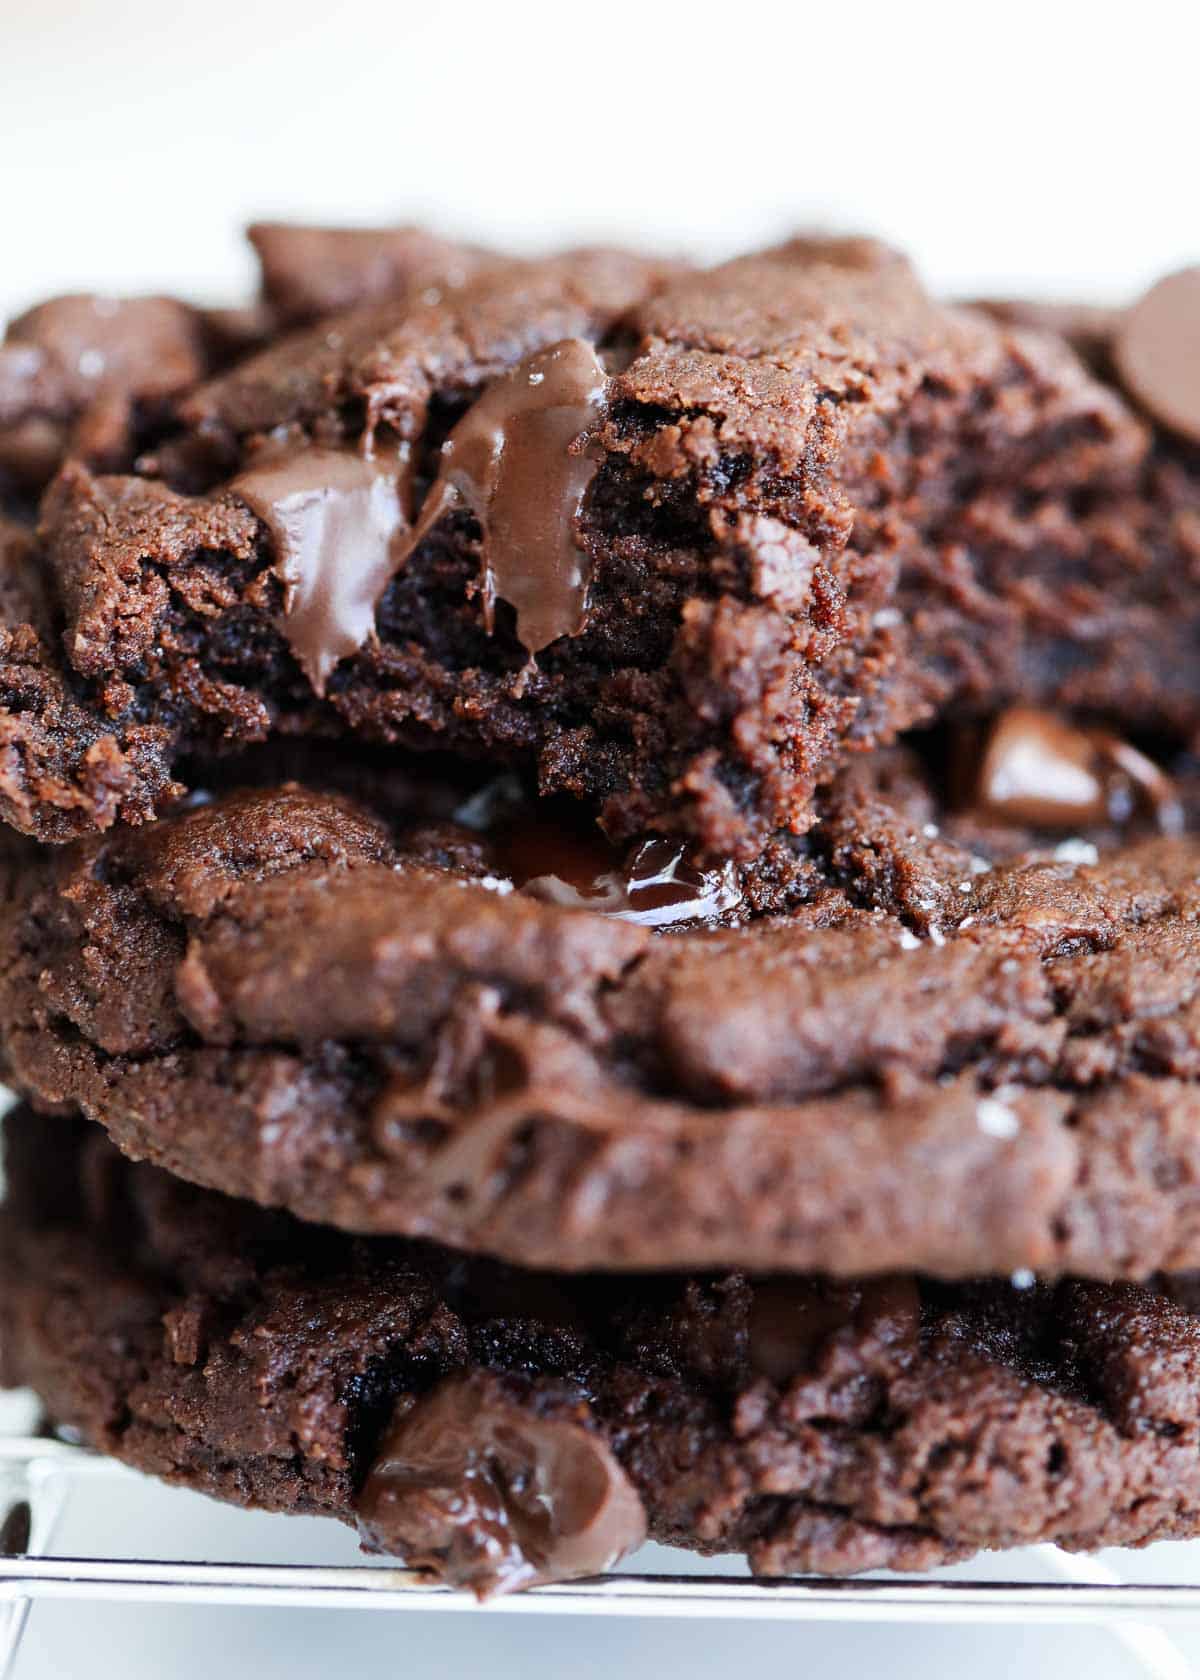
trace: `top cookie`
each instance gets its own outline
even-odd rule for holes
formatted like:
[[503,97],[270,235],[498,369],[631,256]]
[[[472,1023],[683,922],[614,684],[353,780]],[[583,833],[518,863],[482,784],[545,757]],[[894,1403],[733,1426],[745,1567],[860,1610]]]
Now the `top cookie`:
[[[11,822],[48,840],[154,813],[182,758],[281,733],[339,735],[502,758],[536,769],[542,789],[584,799],[616,839],[654,831],[688,836],[707,858],[753,859],[776,830],[802,831],[813,818],[812,795],[844,755],[954,705],[986,709],[1011,697],[1065,701],[1136,723],[1196,724],[1193,481],[1146,489],[1147,431],[1117,394],[1093,380],[1063,344],[930,301],[903,260],[868,241],[804,241],[696,275],[619,253],[583,253],[532,263],[486,261],[460,285],[424,286],[291,338],[178,403],[179,431],[134,480],[64,472],[43,506],[40,560],[62,637],[44,662],[95,725],[84,752],[20,699],[0,647],[0,698],[21,741],[0,772],[0,806]],[[86,755],[102,730],[115,768],[97,793]],[[1136,508],[1137,538],[1104,510]]]

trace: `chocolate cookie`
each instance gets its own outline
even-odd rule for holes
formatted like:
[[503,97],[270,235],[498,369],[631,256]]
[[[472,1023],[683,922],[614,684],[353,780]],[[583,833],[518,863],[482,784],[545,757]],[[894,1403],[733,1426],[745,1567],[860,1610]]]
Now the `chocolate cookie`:
[[702,867],[678,842],[644,840],[624,854],[512,802],[504,782],[477,792],[385,777],[357,797],[293,785],[223,793],[140,828],[53,849],[11,839],[0,931],[0,1035],[7,1077],[43,1104],[80,1106],[126,1148],[195,1181],[352,1229],[418,1235],[554,1267],[744,1264],[842,1273],[902,1267],[957,1276],[1030,1267],[1112,1277],[1200,1263],[1200,1043],[1196,997],[1200,843],[1177,834],[1186,810],[1160,770],[1125,744],[1021,712],[1000,720],[976,754],[974,805],[943,811],[917,764],[892,754],[866,760],[822,795],[820,820],[804,837],[777,836],[753,866]]
[[368,1548],[396,1554],[482,1593],[603,1570],[646,1535],[709,1552],[743,1550],[760,1574],[927,1568],[978,1549],[1052,1540],[1076,1549],[1193,1534],[1200,1525],[1200,1325],[1186,1305],[1132,1284],[934,1283],[910,1275],[839,1284],[813,1278],[560,1278],[517,1272],[419,1245],[347,1238],[186,1186],[151,1168],[126,1164],[95,1130],[19,1115],[8,1120],[10,1203],[0,1222],[0,1313],[5,1381],[34,1385],[56,1421],[138,1467],[238,1504],[334,1516],[356,1524]]
[[[31,758],[56,772],[36,790],[0,784],[0,810],[43,839],[113,820],[142,821],[160,805],[179,759],[281,734],[344,735],[509,761],[594,809],[617,840],[653,831],[692,838],[707,861],[753,858],[780,827],[801,832],[813,819],[813,794],[845,754],[946,709],[1071,697],[1113,719],[1195,726],[1196,617],[1186,509],[1138,563],[1078,535],[1079,509],[1107,496],[1139,496],[1145,427],[1054,338],[1018,332],[929,300],[902,258],[868,242],[805,240],[698,275],[611,252],[486,265],[464,283],[389,298],[285,341],[178,403],[180,435],[159,449],[140,480],[64,472],[43,506],[41,537],[64,689],[119,741],[134,724],[162,731],[157,764],[90,810],[79,755],[28,706],[19,713]],[[18,710],[0,659],[0,704]]]

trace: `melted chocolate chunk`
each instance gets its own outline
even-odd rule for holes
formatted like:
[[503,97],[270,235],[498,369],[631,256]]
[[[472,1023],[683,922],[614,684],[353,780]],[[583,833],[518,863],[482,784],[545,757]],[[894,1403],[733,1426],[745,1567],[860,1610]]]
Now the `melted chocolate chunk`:
[[1183,825],[1182,810],[1170,781],[1146,756],[1107,732],[1072,727],[1053,714],[1026,707],[1012,707],[996,720],[986,744],[976,783],[975,804],[985,817],[1040,828],[1068,830],[1111,822],[1124,823],[1141,810],[1152,814],[1163,832],[1178,833]]
[[620,866],[603,869],[587,881],[576,881],[557,871],[534,877],[522,883],[522,890],[543,901],[653,927],[676,926],[716,920],[736,909],[743,900],[738,871],[731,861],[715,868],[701,868],[690,858],[688,848],[678,841],[653,837],[635,845]]
[[646,1519],[642,1501],[602,1437],[568,1414],[538,1416],[505,1395],[501,1384],[475,1374],[446,1378],[424,1398],[398,1408],[360,1495],[356,1514],[365,1549],[403,1554],[415,1568],[428,1568],[453,1585],[469,1587],[482,1597],[540,1583],[602,1573],[645,1541]]
[[582,339],[568,339],[535,353],[486,389],[443,444],[441,465],[407,549],[410,553],[448,514],[464,508],[475,516],[482,530],[481,591],[487,628],[492,630],[497,596],[516,609],[518,637],[531,655],[581,628],[588,582],[584,556],[578,544],[577,522],[598,463],[587,441],[603,417],[608,375],[594,348]]
[[489,854],[500,877],[519,890],[541,901],[652,927],[680,927],[718,921],[741,907],[744,897],[741,874],[732,861],[703,869],[683,842],[660,837],[644,838],[623,851],[612,845],[597,826],[581,822],[574,808],[551,804],[530,805],[516,780],[503,776],[486,785],[461,806],[454,816],[463,826],[487,837]]
[[486,809],[482,801],[474,802],[475,826],[487,835],[497,868],[520,890],[551,876],[582,894],[593,891],[598,877],[621,867],[622,854],[594,823],[581,822],[577,811],[558,802],[532,802],[522,793],[513,798],[510,783],[504,778],[495,787],[494,801]]
[[1200,442],[1200,266],[1193,266],[1166,277],[1153,286],[1124,316],[1113,347],[1114,362],[1125,387],[1155,420],[1194,442]]
[[398,541],[408,529],[403,505],[402,464],[393,459],[368,460],[348,451],[312,448],[255,466],[233,481],[230,492],[246,503],[269,529],[275,549],[277,571],[285,586],[285,605],[280,627],[316,693],[323,694],[330,675],[342,659],[358,651],[372,633],[376,606],[395,569]]

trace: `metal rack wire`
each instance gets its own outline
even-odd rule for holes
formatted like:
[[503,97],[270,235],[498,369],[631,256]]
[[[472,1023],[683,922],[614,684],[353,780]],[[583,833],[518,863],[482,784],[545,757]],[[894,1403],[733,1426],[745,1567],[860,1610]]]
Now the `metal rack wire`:
[[346,1566],[57,1556],[50,1552],[56,1523],[72,1491],[84,1478],[129,1479],[134,1473],[75,1445],[36,1436],[0,1436],[0,1680],[13,1676],[29,1606],[35,1602],[91,1599],[114,1603],[360,1609],[524,1616],[577,1615],[815,1621],[962,1623],[1086,1623],[1110,1627],[1147,1676],[1172,1680],[1193,1670],[1160,1624],[1200,1618],[1200,1585],[1124,1581],[1099,1560],[1071,1557],[1050,1547],[1037,1548],[1039,1560],[1055,1578],[1048,1581],[921,1578],[794,1578],[766,1581],[731,1575],[622,1573],[526,1592],[482,1606],[412,1570],[368,1564]]

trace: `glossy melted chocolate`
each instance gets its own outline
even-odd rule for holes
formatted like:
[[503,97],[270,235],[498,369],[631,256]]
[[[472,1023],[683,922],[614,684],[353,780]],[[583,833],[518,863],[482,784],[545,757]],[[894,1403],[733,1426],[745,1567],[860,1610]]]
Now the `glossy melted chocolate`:
[[474,515],[482,531],[481,593],[487,628],[493,629],[496,598],[509,602],[516,611],[518,636],[531,655],[582,627],[587,587],[586,560],[578,542],[578,521],[597,463],[588,441],[603,413],[608,375],[593,346],[573,338],[538,352],[486,388],[443,444],[440,469],[415,528],[410,530],[405,511],[408,469],[394,459],[370,459],[350,451],[310,447],[254,465],[234,480],[229,489],[253,510],[272,534],[277,570],[287,592],[280,627],[318,695],[340,660],[361,648],[373,630],[376,607],[393,574],[442,519],[460,508]]
[[403,465],[394,459],[368,460],[353,452],[313,447],[255,465],[232,482],[231,493],[242,499],[268,528],[274,546],[276,570],[285,587],[284,610],[279,626],[316,693],[321,694],[339,661],[359,650],[373,631],[376,606],[396,568],[399,543],[409,529],[404,509]]
[[510,793],[506,805],[503,779],[459,811],[459,819],[486,834],[498,875],[518,890],[546,902],[657,928],[677,927],[722,920],[740,907],[743,895],[739,872],[731,862],[710,869],[697,866],[684,842],[659,836],[641,840],[623,852],[611,845],[597,827],[582,825],[575,814],[529,806]]
[[589,911],[655,928],[716,920],[736,909],[743,899],[736,866],[728,862],[717,868],[702,869],[691,860],[685,844],[665,838],[650,838],[635,845],[618,865],[612,860],[588,880],[574,881],[557,872],[533,877],[521,884],[523,891],[546,902]]
[[488,387],[460,421],[442,447],[441,465],[406,549],[410,553],[448,514],[466,509],[478,520],[482,534],[481,592],[486,626],[493,629],[495,599],[506,600],[516,611],[518,637],[531,656],[582,627],[588,581],[585,557],[578,543],[578,520],[598,462],[589,448],[589,436],[603,416],[608,376],[592,344],[571,338],[537,352]]
[[359,1533],[367,1550],[401,1554],[413,1567],[429,1569],[452,1585],[469,1587],[482,1597],[540,1583],[602,1573],[643,1542],[647,1527],[642,1501],[603,1438],[570,1415],[544,1415],[506,1394],[499,1383],[477,1375],[449,1377],[393,1418],[360,1494],[357,1510]]
[[975,806],[983,815],[994,820],[1064,831],[1127,821],[1141,809],[1152,815],[1162,832],[1175,833],[1182,827],[1183,814],[1171,782],[1149,759],[1130,745],[1105,732],[1074,727],[1052,713],[1015,706],[996,719],[986,743],[977,778]]

